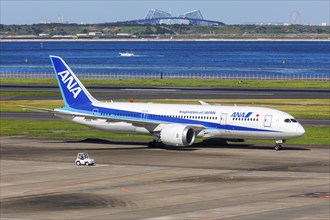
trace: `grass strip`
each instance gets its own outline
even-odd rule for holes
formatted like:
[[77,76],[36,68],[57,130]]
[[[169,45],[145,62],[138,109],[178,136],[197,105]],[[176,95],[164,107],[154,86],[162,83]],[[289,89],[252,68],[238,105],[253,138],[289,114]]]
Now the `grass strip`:
[[125,139],[134,140],[148,140],[151,138],[149,136],[132,134],[116,134],[94,130],[88,127],[71,122],[62,120],[58,121],[48,120],[39,121],[35,120],[20,120],[0,119],[0,126],[1,136],[18,136],[22,135],[30,137],[49,137],[68,138],[72,139],[79,138],[95,138],[110,139],[127,140]]
[[[106,132],[96,131],[84,126],[67,121],[54,121],[18,120],[14,120],[0,119],[0,126],[1,136],[10,136],[25,135],[31,137],[53,137],[69,139],[86,138],[115,139],[113,140],[141,140],[150,141],[151,137],[146,135],[126,134],[115,134]],[[300,138],[296,139],[288,140],[289,145],[290,144],[322,145],[329,146],[330,138],[330,127],[320,126],[306,126],[305,128],[306,132],[304,136]],[[257,143],[268,143],[273,145],[274,141],[264,141],[253,140],[248,142]]]
[[[308,145],[323,145],[329,147],[330,145],[330,127],[322,126],[304,126],[305,132],[304,136],[296,139],[291,139],[287,140],[286,144]],[[260,143],[272,145],[272,144],[275,145],[275,142],[271,140],[247,140],[248,143]]]
[[63,101],[61,100],[14,100],[10,101],[6,100],[0,100],[0,112],[26,112],[30,111],[30,110],[20,107],[20,105],[38,107],[43,108],[54,109],[63,106]]
[[[188,79],[81,79],[82,83],[87,86],[101,85],[112,86],[142,86],[181,87],[215,87],[248,88],[309,88],[330,89],[330,81],[324,81],[282,80],[218,80],[214,79],[210,80],[204,80],[200,79],[196,80]],[[58,85],[55,79],[24,78],[0,78],[0,84],[37,84]]]
[[61,98],[61,94],[58,90],[58,92],[46,91],[1,91],[1,97],[22,97],[31,96],[35,96],[37,97],[42,96],[46,97],[53,96]]

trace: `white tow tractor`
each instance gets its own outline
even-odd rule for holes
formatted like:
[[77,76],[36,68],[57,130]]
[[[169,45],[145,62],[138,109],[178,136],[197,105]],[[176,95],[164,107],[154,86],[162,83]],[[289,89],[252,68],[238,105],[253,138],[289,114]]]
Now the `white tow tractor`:
[[84,152],[79,153],[77,155],[77,160],[76,158],[75,163],[78,167],[80,165],[84,165],[88,166],[90,165],[94,165],[95,163],[94,159],[89,158],[89,157],[88,153]]

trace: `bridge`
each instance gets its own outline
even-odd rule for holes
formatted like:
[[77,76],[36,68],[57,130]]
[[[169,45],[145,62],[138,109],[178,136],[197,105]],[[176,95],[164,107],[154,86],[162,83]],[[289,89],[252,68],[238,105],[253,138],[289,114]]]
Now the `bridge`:
[[115,22],[117,24],[130,24],[147,25],[145,24],[154,25],[162,24],[169,25],[181,24],[188,25],[211,26],[216,25],[224,25],[224,23],[223,22],[204,19],[202,13],[198,10],[187,12],[178,16],[172,16],[170,13],[166,12],[156,9],[150,9],[147,13],[144,19],[131,20],[127,21],[123,21]]

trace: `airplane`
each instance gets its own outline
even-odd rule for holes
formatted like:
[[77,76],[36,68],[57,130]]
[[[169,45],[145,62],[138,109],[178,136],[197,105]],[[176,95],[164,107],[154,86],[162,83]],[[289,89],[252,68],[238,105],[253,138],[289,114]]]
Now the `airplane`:
[[212,139],[219,139],[229,141],[244,141],[244,139],[264,139],[275,140],[275,150],[279,150],[284,149],[282,145],[288,139],[297,138],[303,136],[305,131],[299,122],[292,116],[285,112],[269,108],[255,107],[223,106],[212,105],[201,101],[200,105],[184,104],[161,104],[126,102],[102,102],[95,99],[89,92],[62,58],[57,56],[50,55],[51,60],[65,106],[48,111],[57,117],[96,129],[114,133],[125,133],[146,134],[152,136],[152,141],[148,143],[148,148],[161,147],[165,145],[184,147],[190,146],[194,143],[195,138]]

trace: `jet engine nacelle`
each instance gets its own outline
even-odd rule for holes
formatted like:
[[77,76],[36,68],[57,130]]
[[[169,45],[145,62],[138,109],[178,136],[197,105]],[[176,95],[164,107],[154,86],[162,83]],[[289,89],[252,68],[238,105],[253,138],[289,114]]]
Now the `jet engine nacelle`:
[[194,129],[188,126],[180,125],[168,125],[161,130],[160,135],[160,141],[163,143],[167,145],[178,146],[189,146],[193,144],[194,142],[195,137],[195,133]]

